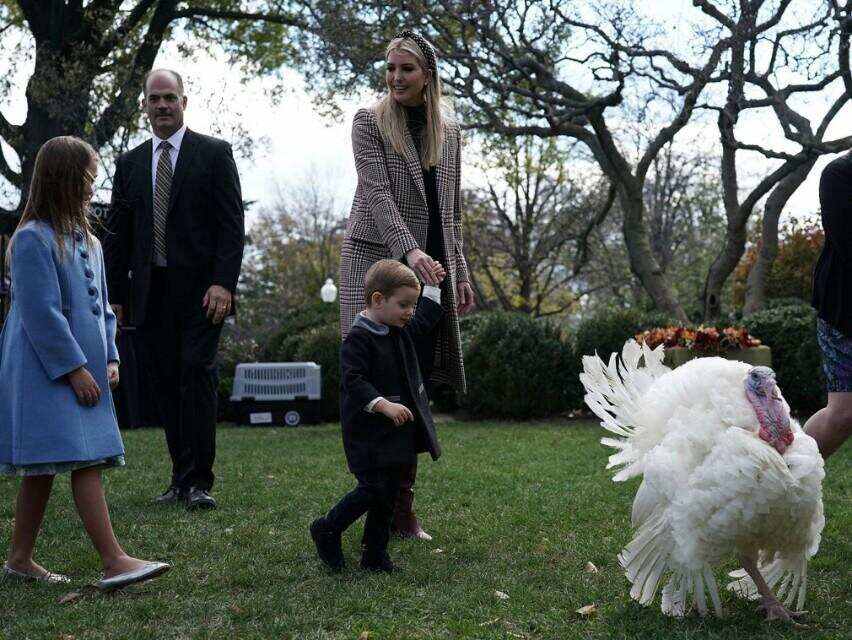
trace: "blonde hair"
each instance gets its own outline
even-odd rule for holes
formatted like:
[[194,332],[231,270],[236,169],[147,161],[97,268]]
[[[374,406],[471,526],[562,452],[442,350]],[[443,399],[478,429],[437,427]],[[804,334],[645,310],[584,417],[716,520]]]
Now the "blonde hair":
[[[436,69],[431,68],[421,48],[411,37],[398,37],[391,40],[386,50],[386,59],[394,51],[404,51],[413,55],[423,71],[431,76],[424,89],[424,101],[426,121],[422,136],[422,143],[420,147],[420,160],[423,167],[427,169],[437,165],[441,156],[444,139],[444,121],[451,119],[444,113],[441,81]],[[373,108],[381,134],[391,145],[398,155],[405,155],[407,124],[405,110],[388,92]]]
[[377,291],[387,298],[392,296],[397,290],[403,287],[408,287],[419,290],[421,285],[414,272],[407,266],[397,260],[383,259],[373,264],[367,271],[365,277],[365,301],[369,307],[372,302],[372,295]]
[[[82,231],[87,244],[91,244],[92,228],[88,215],[88,206],[92,185],[96,177],[90,170],[92,162],[97,156],[93,148],[86,142],[73,136],[59,136],[46,141],[37,153],[27,201],[17,229],[31,221],[42,221],[53,229],[61,260],[64,253],[62,249],[66,238],[74,239],[75,230]],[[14,234],[7,253],[7,261],[11,254]]]

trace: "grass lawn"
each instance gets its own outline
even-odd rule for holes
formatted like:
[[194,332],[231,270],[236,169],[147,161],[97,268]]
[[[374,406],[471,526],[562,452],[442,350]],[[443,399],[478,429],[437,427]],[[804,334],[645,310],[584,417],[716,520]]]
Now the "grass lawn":
[[[83,587],[99,576],[99,565],[75,513],[66,477],[58,480],[36,556],[46,567],[75,577],[72,588],[0,583],[0,638],[389,638],[848,638],[852,604],[848,535],[852,527],[852,449],[848,446],[830,461],[824,487],[827,521],[819,553],[810,565],[808,592],[809,630],[764,624],[751,605],[723,594],[727,619],[664,619],[656,605],[646,609],[632,602],[615,556],[629,538],[629,506],[638,482],[615,485],[604,468],[608,450],[597,443],[602,431],[591,423],[553,424],[447,423],[439,426],[445,455],[437,464],[421,457],[417,507],[434,542],[392,542],[391,554],[405,572],[389,576],[366,575],[356,569],[361,522],[343,538],[349,567],[338,577],[321,568],[306,530],[309,522],[354,484],[346,469],[337,425],[293,429],[219,428],[216,493],[220,510],[190,514],[177,507],[155,508],[149,501],[166,486],[168,459],[162,434],[154,430],[125,432],[129,467],[106,474],[108,495],[118,536],[130,554],[172,562],[175,568],[163,578],[112,596],[103,596]],[[16,483],[0,479],[0,540],[8,540]],[[584,618],[574,610],[594,602],[598,611]],[[58,600],[71,590],[83,593],[81,598],[61,605]],[[599,574],[583,572],[588,560],[599,568]]]

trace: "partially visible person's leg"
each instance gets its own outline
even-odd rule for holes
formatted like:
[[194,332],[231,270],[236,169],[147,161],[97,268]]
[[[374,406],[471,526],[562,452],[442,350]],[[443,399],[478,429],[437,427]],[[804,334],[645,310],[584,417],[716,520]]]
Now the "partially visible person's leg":
[[393,517],[395,498],[399,490],[400,469],[395,467],[389,467],[377,478],[376,491],[372,497],[371,505],[366,517],[362,547],[361,567],[368,570],[391,572],[396,568],[388,555],[387,550],[390,534],[391,522]]
[[48,571],[33,561],[34,548],[43,519],[46,506],[51,492],[54,476],[48,475],[23,477],[16,501],[15,520],[7,563],[10,568],[16,571],[32,575],[43,575]]
[[817,338],[821,353],[828,394],[827,406],[812,416],[804,426],[805,431],[815,439],[823,458],[827,458],[843,444],[852,431],[852,339],[822,319],[817,319]]
[[151,273],[151,283],[145,321],[138,329],[137,334],[141,349],[146,352],[145,360],[150,364],[149,371],[156,393],[154,397],[158,402],[167,444],[172,463],[172,472],[169,489],[156,500],[163,503],[176,501],[189,487],[181,484],[187,468],[191,463],[188,445],[183,439],[181,431],[181,407],[179,389],[180,336],[175,305],[179,303],[172,300],[167,268],[154,267]]
[[118,543],[113,531],[101,481],[101,470],[97,466],[74,471],[71,476],[72,490],[76,506],[87,533],[101,558],[104,569],[104,577],[108,578],[142,567],[146,562],[127,555]]
[[[181,414],[183,438],[191,453],[190,471],[185,480],[187,485],[208,493],[214,484],[213,464],[215,460],[218,374],[216,357],[223,324],[213,324],[199,302],[197,308],[188,304],[182,316],[180,389],[182,408]],[[215,506],[204,502],[203,507]]]
[[816,413],[808,420],[804,426],[805,431],[816,440],[823,458],[827,458],[844,444],[852,432],[852,392],[829,392],[827,406]]

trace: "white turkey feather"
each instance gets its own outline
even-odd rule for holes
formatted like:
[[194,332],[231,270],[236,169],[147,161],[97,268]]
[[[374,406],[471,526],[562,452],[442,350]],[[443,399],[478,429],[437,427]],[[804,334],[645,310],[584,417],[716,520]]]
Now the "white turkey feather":
[[[651,602],[663,581],[661,610],[668,615],[683,616],[690,604],[703,614],[712,606],[717,615],[722,615],[721,600],[711,567],[736,554],[757,558],[761,573],[780,598],[800,608],[804,602],[808,559],[817,551],[824,522],[821,494],[823,463],[814,441],[792,420],[793,441],[782,455],[758,436],[760,425],[754,409],[746,396],[744,384],[751,365],[721,358],[697,358],[672,371],[663,364],[663,348],[652,350],[631,340],[626,343],[619,357],[614,353],[606,364],[596,356],[584,356],[582,379],[589,408],[600,418],[602,427],[618,437],[604,437],[600,442],[617,450],[609,459],[607,468],[621,467],[612,480],[620,481],[641,475],[642,480],[634,500],[631,519],[636,535],[618,557],[631,586],[631,596],[645,606]],[[756,597],[756,587],[743,570],[733,573],[728,589],[744,597]]]

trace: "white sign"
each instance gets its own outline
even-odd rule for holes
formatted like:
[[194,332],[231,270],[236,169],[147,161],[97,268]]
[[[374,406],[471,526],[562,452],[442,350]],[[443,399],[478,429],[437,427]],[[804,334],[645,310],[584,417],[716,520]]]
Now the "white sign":
[[264,412],[262,413],[250,413],[250,424],[272,424],[272,412]]

